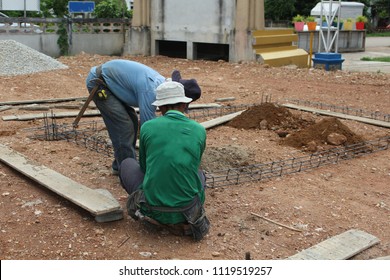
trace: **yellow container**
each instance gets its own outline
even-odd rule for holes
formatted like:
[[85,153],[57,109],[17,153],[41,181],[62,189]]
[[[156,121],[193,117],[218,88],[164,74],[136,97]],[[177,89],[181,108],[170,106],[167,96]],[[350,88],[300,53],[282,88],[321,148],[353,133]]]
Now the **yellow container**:
[[344,22],[343,27],[344,30],[352,30],[353,28],[353,22]]

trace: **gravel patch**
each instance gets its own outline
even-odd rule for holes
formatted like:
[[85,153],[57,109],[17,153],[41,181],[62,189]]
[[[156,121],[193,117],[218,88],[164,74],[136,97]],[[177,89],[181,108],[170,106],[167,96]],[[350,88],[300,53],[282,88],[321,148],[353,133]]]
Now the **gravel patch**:
[[68,67],[55,59],[37,51],[27,46],[17,42],[13,40],[0,40],[0,76],[13,76],[49,71],[59,69],[67,69]]

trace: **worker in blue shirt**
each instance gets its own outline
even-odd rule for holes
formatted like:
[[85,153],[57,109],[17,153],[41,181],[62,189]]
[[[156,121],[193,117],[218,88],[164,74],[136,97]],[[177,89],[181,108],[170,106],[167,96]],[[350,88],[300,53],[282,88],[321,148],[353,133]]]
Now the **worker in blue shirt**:
[[[113,174],[118,174],[119,165],[126,158],[136,158],[135,147],[138,129],[145,122],[156,117],[156,107],[152,105],[156,98],[156,88],[167,79],[153,69],[145,65],[138,62],[122,59],[116,59],[107,62],[99,66],[92,67],[86,80],[86,85],[90,93],[96,87],[98,87],[93,99],[102,116],[112,143],[114,150],[114,160],[112,164],[112,170]],[[172,74],[172,80],[179,82],[184,86],[186,96],[195,100],[199,98],[201,94],[200,88],[195,79],[182,79],[179,71],[175,70]],[[133,107],[138,107],[139,111],[140,120],[138,120],[138,115]]]

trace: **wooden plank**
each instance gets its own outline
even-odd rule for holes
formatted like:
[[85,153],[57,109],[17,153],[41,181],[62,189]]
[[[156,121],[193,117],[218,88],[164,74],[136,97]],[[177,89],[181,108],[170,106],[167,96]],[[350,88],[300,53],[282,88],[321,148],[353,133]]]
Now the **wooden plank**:
[[221,107],[221,105],[216,103],[207,103],[203,104],[199,103],[200,104],[193,103],[195,104],[190,103],[189,105],[189,109],[195,109],[210,108]]
[[352,229],[336,236],[330,238],[320,243],[298,253],[286,259],[293,260],[343,260],[348,259],[364,250],[369,248],[378,243],[379,243],[379,239],[376,237],[363,231]]
[[222,102],[233,101],[237,99],[234,97],[227,97],[225,98],[219,98],[215,99],[215,102]]
[[376,258],[375,260],[390,260],[390,254],[389,256],[385,256]]
[[[5,121],[23,121],[46,118],[44,117],[47,116],[47,113],[40,113],[38,114],[34,114],[12,115],[4,116],[1,118]],[[78,116],[78,112],[53,112],[54,116],[49,115],[49,117],[58,118],[63,118],[76,117]],[[190,104],[189,107],[190,109],[209,108],[217,107],[221,107],[221,105],[219,104],[214,103],[211,103],[207,104]],[[84,113],[82,117],[100,116],[100,111],[98,110],[89,110]],[[134,109],[137,113],[140,110],[137,108]]]
[[390,122],[388,122],[377,120],[361,117],[334,112],[309,107],[301,106],[293,104],[290,104],[286,103],[288,104],[283,104],[281,105],[287,108],[300,110],[310,112],[317,113],[323,115],[331,116],[339,118],[347,119],[361,122],[377,126],[381,126],[383,127],[390,128]]
[[[5,121],[17,120],[18,121],[23,121],[46,118],[46,116],[56,118],[61,118],[76,117],[78,114],[78,112],[53,112],[53,117],[51,114],[43,113],[36,114],[32,114],[14,115],[4,116],[1,118]],[[98,110],[89,110],[91,111],[86,111],[83,116],[100,116],[100,111]]]
[[0,160],[11,167],[43,186],[64,198],[70,201],[91,213],[94,216],[99,216],[118,212],[121,208],[120,204],[112,197],[78,183],[63,175],[42,165],[33,162],[25,157],[21,154],[11,149],[4,145],[0,144]]
[[0,105],[14,105],[31,104],[38,103],[36,104],[43,103],[53,103],[62,102],[77,101],[81,101],[86,100],[86,97],[73,97],[69,98],[62,98],[46,99],[28,100],[12,101],[0,102]]
[[[241,111],[227,115],[220,117],[207,121],[200,123],[206,129],[222,124],[231,120],[243,112],[245,110]],[[137,138],[136,144],[136,148],[139,148],[139,141]]]
[[34,105],[28,105],[19,107],[18,110],[35,111],[47,111],[51,108],[48,106],[42,105],[40,106],[36,104],[32,104]]
[[200,123],[203,127],[204,126],[206,130],[207,129],[221,124],[227,122],[231,120],[242,113],[245,110],[241,111],[230,114],[220,117],[207,121]]
[[5,106],[0,106],[0,112],[3,111],[8,110],[12,108],[11,106],[7,106],[3,105]]
[[[72,109],[70,110],[77,109],[81,109],[82,105],[63,104],[59,104],[61,105],[55,105],[52,107],[50,108],[65,109]],[[96,109],[96,106],[91,104],[89,104],[88,108],[92,109]]]

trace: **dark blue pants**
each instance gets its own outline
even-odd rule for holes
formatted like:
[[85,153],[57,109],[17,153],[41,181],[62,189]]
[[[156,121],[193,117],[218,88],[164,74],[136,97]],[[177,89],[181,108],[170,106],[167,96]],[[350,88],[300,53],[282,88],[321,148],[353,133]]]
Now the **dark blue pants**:
[[102,116],[103,119],[113,146],[115,159],[112,166],[114,170],[118,170],[122,161],[127,158],[132,158],[136,159],[136,155],[135,146],[137,138],[138,126],[138,115],[133,108],[124,104],[118,99],[108,89],[106,90],[107,98],[105,99],[100,99],[96,94],[93,99]]

